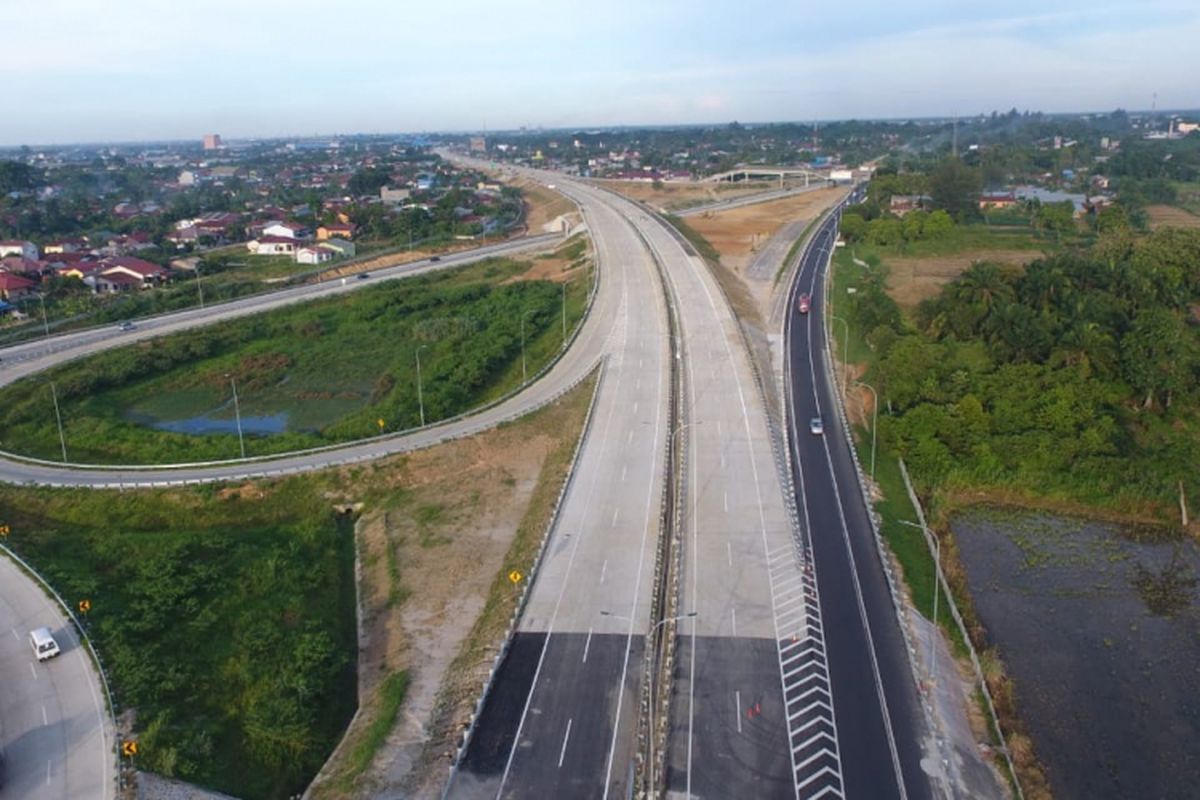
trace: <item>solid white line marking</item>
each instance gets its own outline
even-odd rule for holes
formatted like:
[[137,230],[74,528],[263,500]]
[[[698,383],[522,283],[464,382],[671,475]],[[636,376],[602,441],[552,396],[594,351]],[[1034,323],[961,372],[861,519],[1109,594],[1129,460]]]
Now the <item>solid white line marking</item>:
[[564,758],[569,738],[573,719],[569,719],[567,725],[558,762],[558,767],[561,768]]
[[600,579],[600,583],[602,586],[605,582],[606,576],[606,572],[608,560],[606,558],[602,564]]
[[47,760],[46,767],[46,785],[50,785],[52,780],[52,761]]
[[734,566],[733,565],[732,554],[731,543],[727,541],[727,560],[730,567]]
[[738,733],[742,733],[742,719],[741,708],[740,691],[735,691],[735,714],[737,722],[737,727]]
[[728,513],[729,509],[728,504],[728,493],[726,490],[723,494],[723,503],[724,513]]
[[585,643],[585,647],[582,658],[582,663],[586,663],[590,646],[590,642],[592,637],[593,631],[591,627],[589,629]]

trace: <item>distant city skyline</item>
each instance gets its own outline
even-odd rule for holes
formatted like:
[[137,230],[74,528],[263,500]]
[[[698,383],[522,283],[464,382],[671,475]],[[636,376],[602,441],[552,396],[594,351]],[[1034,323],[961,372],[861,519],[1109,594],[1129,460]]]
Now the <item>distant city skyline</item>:
[[613,0],[605,4],[533,2],[380,5],[354,0],[333,7],[315,0],[211,1],[163,10],[151,0],[45,0],[35,6],[0,7],[0,28],[6,31],[0,70],[6,104],[0,146],[155,140],[197,140],[214,131],[227,139],[366,133],[688,124],[858,118],[965,117],[1013,108],[1063,113],[1149,108],[1156,94],[1159,108],[1200,108],[1200,87],[1188,62],[1200,33],[1200,5],[1172,0],[1109,3],[1104,9],[1079,0],[1049,4],[1020,0],[984,10],[945,0],[813,6],[749,0],[739,3]]

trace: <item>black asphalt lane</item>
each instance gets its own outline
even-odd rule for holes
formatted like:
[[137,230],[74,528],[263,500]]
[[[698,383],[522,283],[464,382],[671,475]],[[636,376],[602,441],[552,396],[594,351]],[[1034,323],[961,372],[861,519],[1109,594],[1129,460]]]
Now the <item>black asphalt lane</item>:
[[[847,444],[837,417],[820,341],[824,292],[819,273],[812,280],[822,259],[821,247],[831,247],[837,219],[833,219],[823,227],[801,270],[801,291],[811,291],[813,300],[810,315],[799,315],[793,304],[790,349],[794,401],[796,458],[803,481],[796,477],[797,503],[807,508],[833,691],[839,745],[847,798],[888,798],[901,796],[877,690],[876,673],[871,660],[872,642],[907,797],[913,800],[932,796],[929,781],[920,764],[924,726],[907,652]],[[824,436],[814,436],[808,432],[807,420],[819,415],[825,419]],[[872,638],[864,628],[854,581],[856,571]],[[835,475],[840,496],[841,514],[834,485]],[[847,551],[847,531],[854,565]]]
[[[490,798],[605,798],[626,798],[631,787],[639,684],[642,664],[642,637],[634,636],[626,659],[628,636],[621,634],[573,634],[517,633],[484,705],[478,727],[445,796],[458,800]],[[628,743],[628,750],[614,753],[609,766],[622,672],[626,675],[620,713],[623,734],[615,740]]]
[[[680,636],[675,664],[667,768],[667,796],[685,797],[689,784],[692,798],[741,798],[795,800],[796,792],[791,766],[776,640],[726,637],[696,637],[694,696],[688,679],[692,661],[692,636]],[[689,743],[692,749],[690,783],[687,769]]]

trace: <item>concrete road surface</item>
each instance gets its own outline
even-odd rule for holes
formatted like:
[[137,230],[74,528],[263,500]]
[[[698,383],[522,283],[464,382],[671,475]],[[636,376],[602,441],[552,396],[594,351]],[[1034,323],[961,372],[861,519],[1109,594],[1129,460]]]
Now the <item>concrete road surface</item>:
[[[6,555],[0,554],[0,749],[5,754],[6,776],[0,795],[5,800],[79,800],[86,797],[104,800],[115,797],[115,762],[113,733],[104,701],[100,680],[67,618],[35,581],[22,572]],[[62,649],[60,656],[38,663],[27,639],[30,629],[49,627]]]

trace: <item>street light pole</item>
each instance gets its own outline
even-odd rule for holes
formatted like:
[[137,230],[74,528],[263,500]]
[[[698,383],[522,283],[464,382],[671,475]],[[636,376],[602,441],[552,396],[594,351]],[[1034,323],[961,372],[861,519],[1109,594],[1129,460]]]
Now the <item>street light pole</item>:
[[875,389],[864,381],[857,381],[857,384],[862,386],[870,390],[873,396],[872,435],[870,474],[873,480],[875,475],[876,453],[876,435],[878,404],[878,397]]
[[65,442],[65,438],[60,408],[57,397],[55,383],[51,380],[50,385],[60,441],[62,453],[63,462],[67,463],[67,454]]
[[571,279],[563,282],[562,287],[562,347],[565,349],[567,342],[566,306],[566,293],[567,285],[575,279]]
[[204,308],[204,302],[201,279],[200,268],[200,263],[198,260],[195,266],[195,272],[199,301],[199,306],[202,311]]
[[522,377],[522,384],[527,383],[527,366],[525,344],[526,346],[525,327],[525,321],[528,315],[532,313],[537,313],[536,310],[528,310],[523,313],[520,320],[521,338]]
[[44,298],[44,294],[39,292],[38,295],[40,301],[43,320],[44,332],[47,337],[49,336],[48,322]]
[[[655,724],[654,720],[657,694],[657,679],[656,672],[651,670],[649,690],[650,696],[649,731],[650,742],[649,777],[650,795],[653,796],[655,783]],[[648,637],[652,644],[658,630],[668,622],[674,622],[697,617],[699,612],[693,611],[684,614],[662,619],[657,622],[651,627]],[[601,609],[600,615],[631,621],[631,618],[618,615]]]
[[834,314],[830,314],[831,321],[841,322],[844,329],[844,342],[842,355],[843,363],[843,386],[842,390],[844,394],[848,392],[848,370],[849,362],[848,339],[848,324],[845,319]]
[[243,459],[246,457],[242,424],[240,416],[240,408],[239,399],[236,386],[236,378],[230,374],[233,399],[235,410],[235,416],[239,440],[240,452]]
[[420,345],[416,350],[417,382],[417,388],[421,428],[425,427],[425,416],[423,404],[423,396],[420,357],[420,351],[428,347],[428,345]]

